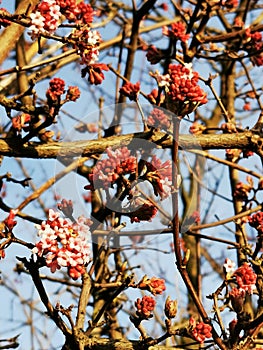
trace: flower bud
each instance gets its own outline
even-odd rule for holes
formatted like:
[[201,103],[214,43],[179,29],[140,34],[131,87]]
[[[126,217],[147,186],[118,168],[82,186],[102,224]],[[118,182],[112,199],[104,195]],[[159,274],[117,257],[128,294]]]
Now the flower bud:
[[177,313],[177,300],[171,300],[169,295],[166,300],[165,305],[164,311],[167,318],[170,319],[175,317]]

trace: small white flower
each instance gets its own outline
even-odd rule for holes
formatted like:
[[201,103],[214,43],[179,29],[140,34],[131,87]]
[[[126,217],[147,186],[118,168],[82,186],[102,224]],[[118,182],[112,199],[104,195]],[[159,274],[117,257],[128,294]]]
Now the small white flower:
[[234,273],[236,264],[231,259],[227,258],[226,257],[225,262],[223,265],[224,270],[227,275],[232,275]]

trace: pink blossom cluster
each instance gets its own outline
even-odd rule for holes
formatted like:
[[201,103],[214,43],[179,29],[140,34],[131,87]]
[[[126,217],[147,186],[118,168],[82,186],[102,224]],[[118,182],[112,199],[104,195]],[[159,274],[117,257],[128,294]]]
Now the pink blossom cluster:
[[129,174],[135,173],[137,169],[137,158],[131,155],[130,151],[127,147],[124,147],[114,150],[111,148],[107,148],[107,158],[105,159],[99,160],[93,168],[92,172],[89,174],[88,178],[91,183],[91,187],[86,185],[85,189],[90,189],[94,188],[94,185],[101,187],[108,188],[112,186],[121,176]]
[[74,29],[69,38],[73,40],[73,46],[77,51],[81,58],[80,64],[85,65],[91,65],[98,61],[99,57],[99,50],[98,48],[101,42],[101,38],[100,33],[96,30],[91,30],[89,26],[85,26],[79,29]]
[[171,24],[171,28],[170,30],[167,26],[163,26],[162,31],[163,35],[167,36],[175,40],[179,40],[185,43],[186,43],[190,36],[190,34],[186,34],[186,27],[185,23],[181,21],[177,21],[177,22]]
[[55,210],[49,209],[48,221],[43,221],[41,225],[36,225],[38,231],[38,235],[42,238],[35,245],[35,246],[32,250],[33,253],[45,258],[46,266],[50,268],[51,272],[53,273],[62,267],[67,267],[68,275],[74,280],[79,278],[85,271],[85,266],[88,262],[90,257],[90,233],[89,226],[90,222],[81,217],[75,222],[73,223],[68,219],[60,217],[60,213],[53,211]]
[[[126,196],[129,201],[127,210],[123,211],[123,214],[129,217],[132,222],[149,221],[157,215],[157,207],[153,202],[143,197],[140,192],[135,189],[134,184],[137,180],[150,182],[153,188],[155,195],[163,199],[167,198],[170,194],[172,189],[172,164],[170,160],[163,162],[154,155],[151,162],[141,160],[138,162],[136,157],[131,155],[130,149],[129,151],[127,147],[123,147],[114,151],[110,148],[106,149],[107,157],[98,161],[88,176],[88,180],[90,181],[90,185],[83,187],[88,190],[94,190],[101,187],[106,188],[113,188],[114,183],[126,189]],[[125,178],[126,175],[133,175],[133,180],[131,181],[130,177]]]
[[253,270],[249,263],[245,262],[239,268],[235,269],[235,263],[231,259],[227,258],[223,266],[224,268],[225,275],[226,280],[235,281],[238,287],[233,287],[229,293],[229,297],[233,308],[235,312],[239,313],[243,311],[243,306],[246,294],[252,294],[256,288],[256,284],[257,276]]
[[157,71],[151,74],[156,80],[159,87],[164,87],[166,94],[166,102],[167,108],[179,116],[183,116],[190,113],[199,105],[207,103],[207,95],[201,88],[198,84],[199,78],[198,72],[193,71],[191,64],[180,65],[173,64],[169,64],[168,74],[162,75]]
[[84,77],[88,71],[89,75],[89,81],[93,84],[99,84],[103,81],[104,77],[102,70],[108,70],[108,66],[101,64],[95,64],[99,58],[99,46],[101,42],[101,37],[99,31],[90,29],[90,25],[93,21],[94,11],[91,6],[83,1],[73,0],[42,0],[36,7],[34,12],[30,13],[31,22],[30,29],[32,40],[45,32],[53,34],[58,27],[61,16],[64,15],[69,22],[72,22],[83,25],[74,29],[68,37],[70,43],[80,56],[80,64],[87,66],[87,69],[82,70],[82,76]]
[[155,299],[153,297],[149,296],[143,296],[142,299],[138,298],[135,303],[136,311],[137,316],[142,319],[148,319],[152,317],[152,311],[154,310],[156,303]]
[[243,290],[249,294],[252,294],[254,289],[256,289],[256,284],[257,276],[253,270],[249,263],[245,262],[233,273],[232,277],[235,277],[238,287]]
[[31,22],[29,29],[31,32],[31,37],[34,38],[46,31],[52,34],[58,28],[60,19],[63,14],[69,22],[73,22],[77,24],[81,24],[88,25],[93,22],[93,18],[94,12],[90,4],[85,3],[84,1],[70,0],[42,0],[36,7],[34,11],[30,14]]
[[164,111],[158,108],[154,108],[149,115],[147,119],[147,123],[149,126],[162,129],[167,130],[171,127],[171,118],[169,118],[165,112],[164,114]]
[[59,25],[59,21],[61,17],[60,6],[58,5],[56,0],[43,0],[36,6],[35,11],[30,14],[31,24],[29,28],[31,35],[33,39],[46,31],[51,34],[55,32]]
[[62,14],[66,17],[69,22],[73,22],[77,24],[88,24],[92,23],[93,19],[94,11],[91,6],[90,4],[83,2],[85,1],[69,0],[56,0],[56,3],[60,6],[60,10]]
[[[137,158],[131,155],[130,151],[126,146],[114,151],[110,148],[106,149],[107,154],[107,158],[98,161],[88,176],[88,177],[91,184],[84,188],[93,190],[95,185],[99,187],[109,188],[124,175],[136,173],[138,169]],[[172,181],[172,164],[170,160],[163,162],[154,154],[150,162],[144,160],[145,168],[144,173],[140,175],[140,179],[149,181],[153,186],[155,195],[159,195],[163,199],[167,197],[171,193]],[[146,207],[149,207],[148,203]]]
[[169,97],[173,100],[178,100],[184,102],[189,102],[187,101],[196,102],[203,104],[207,103],[206,93],[202,90],[198,84],[199,76],[198,72],[192,70],[191,66],[170,64],[169,69],[170,81],[168,93]]
[[193,338],[200,343],[202,343],[207,339],[212,337],[212,332],[211,334],[212,329],[211,325],[208,324],[203,322],[199,322],[197,323],[193,317],[190,317],[189,322],[190,329],[190,333]]

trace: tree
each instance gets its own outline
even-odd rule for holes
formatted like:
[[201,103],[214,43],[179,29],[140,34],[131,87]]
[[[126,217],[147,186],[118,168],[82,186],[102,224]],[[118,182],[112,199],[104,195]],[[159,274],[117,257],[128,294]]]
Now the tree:
[[23,347],[34,349],[198,349],[202,348],[227,349],[261,349],[263,317],[262,251],[263,221],[261,193],[263,188],[262,165],[262,87],[263,43],[262,4],[258,0],[142,1],[18,0],[14,2],[7,1],[0,11],[1,82],[0,103],[2,108],[0,152],[2,158],[0,207],[2,218],[0,239],[2,311],[1,349]]

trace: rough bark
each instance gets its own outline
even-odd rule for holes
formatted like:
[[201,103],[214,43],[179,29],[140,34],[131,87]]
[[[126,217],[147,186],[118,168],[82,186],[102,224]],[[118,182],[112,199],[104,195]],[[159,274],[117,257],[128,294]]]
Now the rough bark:
[[[4,156],[15,157],[41,159],[47,159],[61,157],[71,157],[82,156],[88,157],[95,153],[99,154],[104,152],[107,147],[135,146],[139,139],[145,139],[163,148],[171,148],[172,144],[172,137],[163,132],[157,131],[152,133],[151,131],[110,137],[94,140],[66,142],[53,142],[47,143],[29,142],[22,144],[20,139],[15,140],[7,139],[0,139],[0,155]],[[179,140],[179,148],[186,150],[191,150],[195,149],[199,150],[216,149],[231,149],[235,148],[240,149],[249,149],[259,153],[261,156],[263,140],[257,134],[253,134],[250,130],[245,132],[233,134],[199,135],[180,135]],[[140,143],[136,145],[140,148]]]

